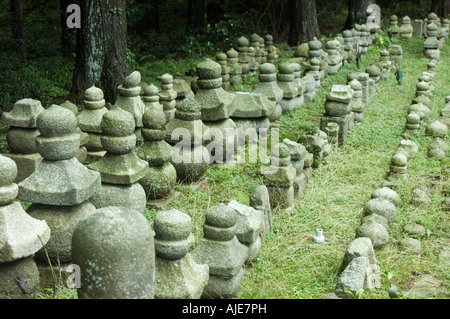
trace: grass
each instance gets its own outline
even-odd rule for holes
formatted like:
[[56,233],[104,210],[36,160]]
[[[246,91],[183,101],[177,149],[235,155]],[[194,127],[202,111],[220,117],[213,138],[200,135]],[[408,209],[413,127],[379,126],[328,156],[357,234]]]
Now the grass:
[[[400,87],[392,74],[380,84],[379,89],[366,108],[362,124],[355,127],[348,137],[346,144],[332,152],[322,169],[314,171],[313,176],[306,186],[303,197],[296,200],[295,209],[289,213],[273,212],[273,233],[268,234],[257,260],[247,267],[237,297],[244,299],[299,299],[322,298],[324,294],[334,291],[342,259],[349,244],[355,237],[355,230],[359,226],[363,206],[370,198],[373,191],[382,186],[389,167],[390,159],[401,138],[404,128],[408,107],[414,97],[416,84],[421,72],[425,71],[428,60],[423,57],[422,47],[423,39],[396,40],[402,46],[404,54],[402,62],[403,83]],[[425,126],[437,118],[445,96],[450,95],[449,81],[450,67],[450,44],[446,43],[441,55],[442,62],[434,82],[436,88],[432,100],[432,113],[420,129],[420,135],[414,139],[419,148],[418,154],[410,161],[408,169],[408,180],[397,183],[395,188],[402,199],[396,219],[389,227],[390,240],[387,245],[375,252],[382,272],[396,274],[391,281],[396,283],[401,293],[408,288],[412,279],[411,271],[435,274],[447,288],[450,282],[449,268],[439,265],[438,256],[444,244],[449,241],[449,215],[439,209],[443,198],[441,192],[442,184],[432,183],[432,177],[438,176],[441,180],[448,179],[449,161],[441,163],[426,156],[426,149],[432,138],[424,135]],[[202,237],[205,211],[210,207],[233,200],[247,205],[253,189],[263,183],[259,171],[262,164],[239,164],[231,168],[215,165],[209,167],[199,183],[188,185],[177,185],[174,191],[175,196],[167,200],[166,205],[189,214],[193,221],[193,233],[197,243]],[[327,76],[313,101],[280,117],[280,140],[287,138],[296,141],[313,127],[318,126],[323,113],[326,94],[333,84],[345,84],[347,74],[357,70],[354,62],[350,62],[335,75]],[[160,74],[169,73],[176,77],[185,75],[196,63],[192,61],[161,61],[140,66],[144,81],[155,84]],[[406,254],[399,249],[398,243],[405,235],[403,227],[411,221],[421,224],[427,229],[427,235],[420,239],[423,252],[419,255]],[[432,195],[432,203],[426,207],[413,207],[409,202],[411,190],[424,184]],[[382,288],[363,292],[362,298],[388,299],[389,280],[383,276]],[[326,239],[324,244],[315,244],[312,240],[315,228],[323,228]],[[372,63],[378,61],[378,53],[374,51],[362,57],[363,70]],[[151,224],[160,209],[149,206],[144,213]],[[74,290],[62,289],[58,299],[76,298]],[[5,141],[3,133],[0,137],[0,147],[4,147]],[[450,293],[447,289],[439,298],[448,298]],[[44,294],[53,295],[48,289]]]

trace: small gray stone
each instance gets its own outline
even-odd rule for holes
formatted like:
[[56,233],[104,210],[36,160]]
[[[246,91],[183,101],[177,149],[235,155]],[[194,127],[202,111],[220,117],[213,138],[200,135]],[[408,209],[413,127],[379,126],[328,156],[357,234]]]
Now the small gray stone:
[[350,262],[354,259],[358,257],[367,257],[370,264],[376,264],[376,259],[371,239],[364,237],[359,237],[354,240],[350,243],[344,256],[343,265],[344,270]]
[[386,218],[383,216],[376,214],[371,214],[362,218],[362,223],[369,222],[367,221],[372,221],[376,222],[380,224],[387,229],[388,229],[389,224]]
[[358,298],[357,293],[361,291],[364,287],[367,269],[369,262],[367,257],[358,257],[353,259],[350,263],[344,270],[339,277],[335,292],[338,297],[345,299],[351,299]]
[[431,199],[427,191],[424,190],[419,188],[417,188],[412,191],[410,200],[413,205],[417,207],[419,206],[423,206],[428,205],[431,201]]
[[393,190],[387,187],[384,187],[377,189],[373,192],[371,197],[373,198],[386,199],[390,201],[395,205],[397,205],[401,203],[401,199],[397,193]]
[[364,209],[364,213],[365,215],[376,214],[380,215],[386,218],[388,221],[390,223],[394,221],[396,217],[396,209],[394,205],[390,200],[384,199],[375,198],[370,200],[365,204]]
[[438,137],[443,138],[447,135],[448,131],[448,127],[440,121],[437,120],[427,125],[425,133],[434,137]]
[[417,239],[409,238],[402,238],[404,239],[400,240],[399,244],[401,248],[402,249],[408,252],[416,254],[419,254],[421,250],[421,246],[419,241]]
[[373,244],[374,249],[380,248],[389,242],[389,235],[387,230],[382,225],[377,223],[373,221],[369,221],[364,223],[356,229],[356,237],[367,237],[371,239]]
[[411,235],[423,236],[426,232],[426,229],[422,226],[418,224],[414,223],[410,223],[406,225],[405,224],[404,231],[407,233]]

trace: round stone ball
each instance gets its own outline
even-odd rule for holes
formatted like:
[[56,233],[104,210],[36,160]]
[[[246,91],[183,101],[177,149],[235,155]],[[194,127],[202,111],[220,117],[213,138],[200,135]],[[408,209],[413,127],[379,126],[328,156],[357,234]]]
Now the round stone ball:
[[396,217],[396,209],[394,204],[390,201],[386,199],[375,198],[370,200],[365,204],[364,209],[364,214],[367,215],[375,214],[380,215],[386,218],[388,221],[390,223],[394,221]]
[[129,135],[134,134],[135,128],[135,121],[132,114],[118,107],[117,107],[105,113],[102,118],[101,125],[102,131],[104,135],[113,136],[125,136]]
[[77,116],[71,111],[58,105],[54,104],[48,108],[43,111],[38,115],[36,123],[37,128],[43,137],[52,137],[66,135],[74,132],[78,124]]
[[399,152],[398,152],[394,154],[391,159],[391,164],[397,166],[407,166],[407,161],[408,163],[407,157],[403,154]]
[[191,233],[192,228],[192,224],[191,217],[187,214],[178,210],[174,209],[169,210],[160,212],[156,215],[154,222],[154,229],[156,234],[155,238],[174,241],[187,239]]
[[0,187],[3,186],[7,186],[13,183],[17,175],[17,166],[15,162],[11,158],[4,156],[0,154]]
[[213,208],[208,209],[205,215],[205,224],[221,228],[226,228],[231,227],[235,225],[237,221],[237,216],[236,211],[232,208],[224,204],[220,204],[220,205],[212,207]]
[[197,65],[197,74],[200,80],[201,79],[215,79],[221,77],[222,69],[221,65],[218,63],[210,59],[206,59]]
[[161,83],[166,85],[168,84],[172,84],[173,82],[173,76],[167,73],[161,76]]
[[134,71],[124,79],[124,84],[122,85],[126,88],[131,88],[136,87],[140,84],[141,80],[141,75],[139,71]]
[[421,120],[419,115],[416,113],[412,113],[412,112],[407,115],[407,120],[406,118],[407,123],[412,124],[420,124],[420,120]]
[[142,118],[144,128],[151,129],[159,129],[163,130],[166,123],[166,118],[165,113],[154,108],[150,109],[144,112],[143,119]]
[[259,68],[259,72],[262,74],[271,74],[276,73],[276,68],[274,64],[270,63],[262,63]]
[[293,64],[288,62],[283,62],[285,63],[281,63],[278,68],[279,72],[279,73],[286,74],[292,74],[294,71],[294,66]]

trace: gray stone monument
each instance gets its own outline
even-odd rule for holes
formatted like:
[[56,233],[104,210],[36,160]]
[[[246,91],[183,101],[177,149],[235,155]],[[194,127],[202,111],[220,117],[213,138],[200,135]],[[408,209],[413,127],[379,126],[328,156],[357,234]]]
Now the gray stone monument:
[[[17,166],[12,159],[0,154],[0,283],[0,299],[30,299],[36,297],[36,292],[40,287],[40,278],[38,268],[33,258],[33,254],[40,250],[48,241],[50,237],[50,229],[44,220],[37,220],[26,213],[19,202],[15,200],[18,193],[18,186],[14,183],[17,173]],[[22,291],[18,284],[20,282],[26,283],[29,288]]]
[[80,267],[81,288],[77,290],[79,299],[154,299],[155,263],[155,252],[153,234],[150,224],[142,213],[126,207],[109,206],[97,210],[92,214],[79,222],[74,231],[72,240],[73,262]]
[[195,261],[200,264],[207,264],[209,267],[209,281],[203,291],[202,298],[228,299],[234,297],[240,285],[244,271],[244,264],[248,257],[248,247],[240,243],[236,236],[238,219],[236,211],[230,207],[223,204],[209,208],[205,215],[205,222],[203,228],[204,236],[196,247],[191,253]]
[[99,161],[89,164],[88,167],[93,171],[99,172],[101,176],[102,186],[90,199],[97,209],[108,206],[124,206],[144,213],[146,205],[146,194],[139,180],[145,176],[149,168],[148,163],[137,156],[134,150],[136,145],[135,122],[130,112],[125,111],[119,107],[115,107],[103,115],[101,125],[103,134],[101,138],[101,142],[106,153]]
[[151,108],[144,113],[143,122],[142,135],[144,139],[144,143],[135,149],[135,152],[138,157],[148,163],[149,167],[145,176],[140,179],[139,183],[143,186],[148,200],[157,200],[169,196],[176,183],[177,175],[175,168],[170,161],[172,156],[173,148],[164,140],[166,132],[166,117],[163,110],[155,108]]
[[32,99],[23,99],[15,102],[13,109],[9,112],[4,112],[1,119],[3,124],[10,126],[6,135],[8,145],[10,152],[3,154],[13,159],[17,166],[18,170],[15,182],[18,183],[31,175],[42,160],[42,156],[37,151],[35,143],[35,138],[40,134],[36,126],[36,122],[38,115],[44,110],[40,101]]
[[201,297],[204,288],[207,284],[209,279],[209,266],[206,264],[197,264],[189,252],[190,248],[193,243],[192,226],[192,222],[190,216],[182,212],[175,209],[166,211],[162,211],[157,214],[154,221],[155,239],[154,237],[156,258],[155,259],[155,298],[162,299],[197,299]]
[[[77,119],[73,112],[58,105],[52,105],[40,113],[36,122],[37,128],[41,134],[36,139],[36,146],[43,159],[33,174],[18,184],[19,188],[18,198],[23,201],[32,203],[26,212],[31,216],[37,219],[46,221],[51,230],[51,236],[44,249],[39,250],[36,254],[36,258],[42,266],[40,270],[42,278],[48,278],[49,264],[47,257],[53,262],[58,261],[62,264],[72,262],[71,243],[73,231],[78,222],[95,211],[95,206],[89,202],[89,198],[99,190],[101,181],[100,174],[89,169],[81,164],[75,157],[79,147],[80,135],[76,133]],[[46,279],[41,279],[41,284],[47,286]]]
[[94,86],[92,86],[85,91],[84,98],[84,108],[77,116],[79,124],[78,125],[82,131],[88,134],[88,141],[85,145],[88,153],[86,161],[90,162],[98,160],[106,153],[101,144],[100,140],[102,132],[101,129],[101,121],[103,116],[108,110],[105,106],[104,94],[102,90]]

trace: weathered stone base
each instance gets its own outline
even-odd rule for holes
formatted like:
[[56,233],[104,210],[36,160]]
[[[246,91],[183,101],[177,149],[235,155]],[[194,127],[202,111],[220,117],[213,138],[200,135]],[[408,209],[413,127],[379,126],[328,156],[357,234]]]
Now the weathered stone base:
[[240,271],[236,276],[230,277],[221,277],[214,275],[209,274],[209,279],[208,283],[204,289],[201,298],[204,299],[230,299],[234,297],[240,286],[241,281],[244,273],[244,269],[242,267]]
[[103,183],[100,189],[89,199],[92,204],[98,209],[103,207],[112,206],[122,206],[130,208],[140,212],[144,212],[146,206],[147,198],[146,194],[143,187],[138,181],[134,183],[129,185],[122,185]]
[[46,253],[47,252],[49,257],[52,262],[56,262],[58,260],[62,263],[71,262],[72,259],[71,248],[72,235],[76,225],[78,222],[94,212],[96,209],[94,205],[88,201],[86,201],[78,205],[72,206],[54,206],[37,204],[33,204],[28,208],[27,212],[30,216],[39,220],[45,220],[50,228],[51,232],[50,238],[43,248],[36,253],[36,260],[39,260],[47,262],[48,260]]
[[349,126],[351,122],[352,118],[349,113],[347,115],[346,115],[342,117],[336,117],[322,116],[320,126],[322,131],[324,131],[328,123],[333,122],[337,124],[338,124],[339,128],[338,137],[338,145],[342,147],[345,143],[349,130]]
[[19,286],[15,278],[20,277],[26,280],[29,287],[37,291],[40,287],[40,280],[38,268],[35,261],[32,257],[25,258],[10,262],[0,263],[0,299],[35,299],[36,295],[35,291],[29,290],[25,293]]
[[209,267],[205,264],[197,264],[189,254],[183,258],[178,260],[169,260],[156,256],[155,261],[156,270],[155,275],[155,298],[162,299],[199,299],[203,292],[204,287],[207,285],[209,277]]

